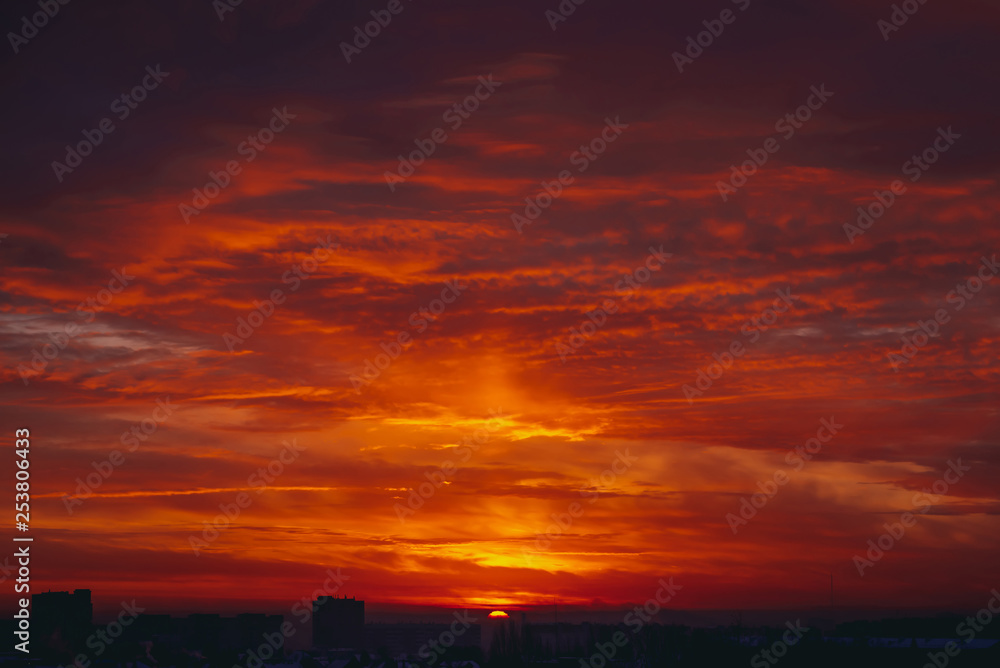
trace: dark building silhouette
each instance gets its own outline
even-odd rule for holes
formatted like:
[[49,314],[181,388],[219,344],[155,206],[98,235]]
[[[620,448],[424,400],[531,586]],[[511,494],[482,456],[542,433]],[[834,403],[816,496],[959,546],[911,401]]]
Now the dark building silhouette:
[[216,647],[222,638],[223,622],[220,614],[192,614],[187,617],[186,621],[181,622],[182,636],[189,647],[198,648]]
[[[206,652],[241,651],[260,646],[266,634],[280,636],[283,615],[242,613],[234,617],[224,617],[218,614],[193,614],[183,619],[167,615],[141,614],[122,628],[101,658],[111,660],[128,660],[144,657],[146,649],[136,647],[143,642],[157,648],[182,648],[186,651]],[[82,652],[94,658],[93,647],[87,648],[87,640],[96,630],[92,623],[93,609],[90,590],[78,589],[73,592],[50,592],[34,594],[32,600],[31,654],[66,662]],[[6,663],[1,656],[0,663]]]
[[459,633],[454,633],[455,628],[449,624],[433,623],[404,623],[384,624],[369,624],[366,628],[366,650],[396,658],[401,655],[417,657],[421,648],[428,646],[430,641],[439,639],[444,635],[449,634],[452,641],[448,648],[480,649],[482,644],[482,632],[480,624],[475,624]]
[[76,589],[73,593],[65,592],[48,592],[33,594],[31,598],[32,626],[32,646],[40,649],[45,653],[73,653],[83,649],[86,639],[92,631],[93,608],[90,589]]
[[272,636],[276,634],[280,635],[283,616],[254,613],[243,613],[237,615],[230,625],[228,617],[224,620],[226,624],[224,628],[224,647],[236,649],[242,649],[250,647],[256,647],[262,642],[262,638],[267,634]]
[[362,648],[365,642],[364,601],[345,598],[318,597],[313,603],[313,645],[318,648]]
[[259,646],[264,640],[264,634],[280,634],[283,616],[251,613],[244,613],[233,617],[224,617],[218,614],[192,614],[185,618],[176,618],[165,615],[140,615],[133,626],[126,630],[125,637],[140,642],[149,641],[180,645],[191,649],[216,651],[245,649]]
[[133,625],[126,630],[127,637],[142,641],[164,640],[179,643],[182,635],[181,631],[178,627],[175,619],[165,614],[152,614],[142,613],[136,619]]

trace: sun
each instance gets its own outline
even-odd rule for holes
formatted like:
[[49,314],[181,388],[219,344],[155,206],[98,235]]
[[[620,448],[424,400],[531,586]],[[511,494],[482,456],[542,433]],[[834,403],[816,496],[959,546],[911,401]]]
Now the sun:
[[507,618],[510,616],[506,612],[502,611],[491,611],[488,616],[490,618]]

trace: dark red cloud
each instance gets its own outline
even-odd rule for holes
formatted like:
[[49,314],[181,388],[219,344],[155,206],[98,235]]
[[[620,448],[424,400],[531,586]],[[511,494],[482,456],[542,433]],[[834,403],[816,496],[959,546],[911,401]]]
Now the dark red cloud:
[[[348,65],[338,46],[375,6],[292,3],[277,9],[246,3],[220,21],[209,5],[70,7],[0,67],[12,103],[2,112],[13,133],[3,183],[2,391],[9,429],[31,427],[42,579],[52,588],[91,586],[100,600],[141,595],[167,608],[209,607],[214,600],[288,602],[313,590],[329,566],[351,572],[351,594],[387,604],[530,605],[559,599],[582,605],[645,601],[659,576],[674,575],[685,583],[683,607],[769,607],[821,604],[832,572],[844,604],[959,605],[981,601],[997,551],[997,312],[1000,278],[989,281],[959,308],[948,295],[1000,251],[995,164],[995,7],[972,1],[926,6],[886,42],[875,24],[892,9],[863,3],[754,3],[682,74],[671,57],[717,8],[585,4],[552,32],[540,4],[410,5]],[[108,113],[108,104],[157,63],[171,75],[70,174],[58,182],[50,164]],[[959,457],[972,469],[862,578],[851,561]],[[962,136],[852,244],[843,228],[948,126]],[[822,83],[835,94],[724,202],[716,186]],[[502,85],[392,191],[384,177],[491,73]],[[725,518],[781,469],[790,481],[735,536]],[[190,543],[243,489],[254,501],[198,556]],[[575,180],[519,234],[510,220],[565,169]],[[888,357],[943,307],[951,319],[897,371]],[[797,472],[785,458],[831,417],[845,427]],[[187,223],[179,210],[234,158],[243,169]],[[258,494],[248,479],[293,439],[307,449]],[[238,147],[285,107],[295,118],[250,162]],[[121,440],[167,396],[178,409],[132,452]],[[628,125],[582,172],[577,157],[611,118]],[[76,487],[117,449],[126,459],[84,499]],[[608,299],[617,306],[563,361],[560,350]],[[652,246],[672,255],[630,292],[620,282],[643,266]],[[448,461],[459,465],[417,509],[405,504]],[[503,418],[465,462],[461,450],[499,407]],[[770,324],[753,324],[788,289],[798,298]],[[99,301],[115,270],[136,276],[105,304]],[[626,449],[637,461],[586,494]],[[434,304],[450,280],[467,286],[441,312]],[[554,534],[550,528],[576,501],[586,511]],[[69,325],[75,331],[51,360],[39,356]],[[314,252],[323,240],[338,244],[325,260]],[[4,25],[16,25],[21,9],[7,8]],[[724,362],[735,340],[746,353]]]

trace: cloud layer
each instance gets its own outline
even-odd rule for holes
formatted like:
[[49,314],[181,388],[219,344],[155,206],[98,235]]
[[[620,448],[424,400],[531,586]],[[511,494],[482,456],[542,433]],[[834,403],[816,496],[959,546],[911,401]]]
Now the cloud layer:
[[[339,46],[382,5],[243,4],[219,20],[210,4],[69,6],[3,64],[11,161],[4,167],[0,330],[6,429],[30,427],[40,578],[53,589],[89,586],[104,600],[138,596],[174,606],[210,607],[219,600],[291,601],[315,589],[332,566],[352,575],[346,592],[381,604],[524,605],[561,601],[592,606],[646,600],[662,575],[685,583],[681,607],[766,607],[824,604],[833,572],[841,604],[955,605],[976,604],[994,582],[1000,504],[997,395],[1000,281],[990,272],[1000,249],[996,156],[996,8],[983,2],[928,3],[885,41],[877,25],[892,9],[865,3],[752,3],[681,73],[673,58],[718,10],[594,2],[551,28],[539,4],[409,4],[347,64]],[[924,509],[913,528],[861,577],[854,560],[904,512]],[[780,469],[789,480],[735,535],[727,518]],[[116,125],[60,182],[52,166],[106,117]],[[122,120],[111,106],[157,64],[169,75]],[[774,136],[780,146],[724,201],[718,186]],[[196,555],[190,544],[243,491],[251,502]],[[860,235],[844,231],[898,179],[906,188]],[[832,95],[787,137],[775,127],[823,85]],[[806,461],[786,454],[816,436],[823,419],[844,425]],[[971,469],[943,493],[914,501],[958,460]],[[420,165],[391,189],[385,175],[400,169],[400,156]],[[930,163],[928,149],[948,128],[957,138]],[[948,318],[921,347],[921,327],[943,310]],[[276,475],[278,456],[293,441],[305,449]],[[264,134],[276,109],[289,117],[283,131]],[[474,94],[489,75],[500,85],[484,100]],[[154,412],[166,397],[176,408],[168,417]],[[4,25],[18,25],[19,9],[6,8]],[[519,232],[511,214],[535,217]],[[116,449],[123,462],[100,474]],[[101,479],[90,495],[77,485]]]

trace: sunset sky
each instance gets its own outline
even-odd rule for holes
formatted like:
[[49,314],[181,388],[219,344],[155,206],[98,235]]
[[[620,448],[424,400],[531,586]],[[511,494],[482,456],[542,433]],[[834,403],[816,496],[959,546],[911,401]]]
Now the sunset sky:
[[[1000,265],[996,44],[1000,10],[986,1],[927,2],[897,30],[885,31],[892,3],[720,0],[716,3],[584,2],[561,22],[545,16],[558,2],[410,2],[362,48],[343,48],[386,2],[246,1],[221,15],[211,2],[67,4],[17,50],[8,42],[1,66],[6,136],[0,223],[3,475],[13,495],[14,429],[31,428],[33,585],[44,591],[90,587],[100,609],[134,597],[153,611],[280,607],[321,588],[328,568],[350,577],[338,593],[365,599],[369,608],[418,605],[503,609],[552,604],[605,607],[645,601],[670,576],[683,587],[671,607],[736,609],[826,605],[832,573],[838,606],[979,607],[995,586],[1000,548]],[[855,559],[908,510],[919,516],[881,559],[860,570]],[[726,518],[782,471],[788,479],[744,525]],[[677,59],[724,9],[732,19],[697,58]],[[723,199],[719,185],[750,155],[768,159]],[[879,191],[891,205],[861,233],[851,228]],[[17,31],[37,3],[5,5],[0,28]],[[239,499],[249,503],[210,541],[204,527]],[[67,172],[67,146],[86,141],[84,131],[101,142]],[[407,177],[399,162],[423,145],[435,148]],[[937,334],[918,349],[903,348],[922,322]],[[211,172],[228,185],[202,201]],[[791,452],[819,434],[809,461]],[[927,148],[936,159],[926,170],[910,162]],[[138,85],[143,101],[115,102]]]

